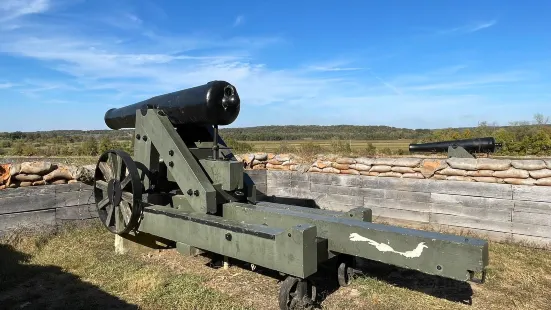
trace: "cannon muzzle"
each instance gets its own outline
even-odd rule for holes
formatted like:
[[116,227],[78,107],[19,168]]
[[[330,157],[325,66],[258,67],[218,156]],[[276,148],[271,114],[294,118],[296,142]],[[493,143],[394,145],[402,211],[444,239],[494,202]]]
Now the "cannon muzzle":
[[229,83],[224,81],[212,81],[203,85],[153,97],[149,99],[130,105],[121,108],[108,110],[105,115],[105,122],[108,127],[112,129],[134,128],[136,119],[136,111],[140,110],[153,108],[162,111],[168,118],[174,126],[190,124],[199,125],[229,125],[236,119],[240,111],[240,99],[235,87]]
[[471,154],[476,153],[484,153],[495,152],[501,145],[500,143],[496,143],[495,139],[492,137],[486,137],[480,138],[446,141],[425,143],[417,144],[409,144],[409,151],[412,153],[425,152],[429,153],[442,152],[448,152],[451,150],[459,149],[463,149],[467,152]]

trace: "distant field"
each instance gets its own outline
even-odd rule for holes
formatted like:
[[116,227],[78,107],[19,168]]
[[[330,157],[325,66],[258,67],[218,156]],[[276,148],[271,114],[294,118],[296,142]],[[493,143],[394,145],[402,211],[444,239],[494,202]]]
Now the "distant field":
[[[332,140],[292,140],[290,141],[240,141],[251,145],[256,150],[263,150],[267,152],[274,152],[278,151],[281,145],[285,144],[290,147],[295,148],[300,148],[300,146],[310,143],[321,146],[319,147],[330,149]],[[340,143],[350,143],[352,151],[359,150],[367,148],[368,144],[370,143],[378,149],[389,148],[392,150],[397,150],[399,149],[408,150],[408,147],[412,140],[341,140]]]

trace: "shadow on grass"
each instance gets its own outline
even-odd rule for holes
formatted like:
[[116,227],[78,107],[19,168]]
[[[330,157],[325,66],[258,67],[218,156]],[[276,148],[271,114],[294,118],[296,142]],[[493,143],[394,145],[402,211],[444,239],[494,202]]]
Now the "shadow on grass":
[[419,292],[450,301],[470,305],[472,305],[472,299],[473,291],[471,285],[467,282],[460,281],[427,274],[414,270],[407,269],[378,262],[369,260],[359,259],[356,268],[361,277],[368,277],[388,283],[394,286]]
[[124,301],[105,292],[93,285],[84,282],[77,277],[54,266],[41,266],[28,264],[31,256],[17,251],[10,245],[0,244],[0,308],[5,309],[138,309],[137,306],[129,304]]

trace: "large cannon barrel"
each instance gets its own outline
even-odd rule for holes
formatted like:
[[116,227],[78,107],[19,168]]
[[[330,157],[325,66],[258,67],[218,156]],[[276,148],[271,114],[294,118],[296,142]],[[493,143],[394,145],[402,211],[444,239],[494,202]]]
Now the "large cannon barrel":
[[471,153],[476,153],[495,152],[496,148],[500,146],[493,137],[486,137],[480,138],[446,141],[425,143],[417,144],[409,144],[409,152],[447,152],[449,147],[451,146],[455,148],[459,146],[463,148],[467,151]]
[[136,117],[136,111],[146,108],[154,108],[164,112],[174,126],[187,124],[216,125],[227,125],[232,123],[237,117],[240,111],[240,99],[235,87],[229,83],[224,81],[212,81],[202,85],[154,97],[125,107],[108,110],[105,115],[105,122],[108,127],[112,129],[134,128]]

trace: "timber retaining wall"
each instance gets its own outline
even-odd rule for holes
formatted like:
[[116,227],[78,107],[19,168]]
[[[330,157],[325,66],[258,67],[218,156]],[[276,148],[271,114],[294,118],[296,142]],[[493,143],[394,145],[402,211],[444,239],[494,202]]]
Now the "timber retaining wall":
[[506,241],[530,243],[534,246],[551,246],[551,187],[543,186],[472,182],[451,180],[419,179],[309,172],[261,170],[247,170],[247,174],[256,182],[258,196],[263,200],[276,201],[294,198],[310,200],[317,207],[330,210],[345,211],[358,206],[364,206],[372,209],[374,221],[401,225],[416,226],[438,230],[471,232],[494,241]]
[[21,228],[33,229],[48,228],[54,227],[63,223],[97,218],[97,212],[92,194],[91,186],[80,182],[69,184],[23,187],[0,190],[0,236],[9,231]]

